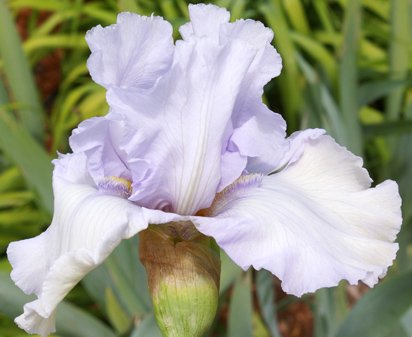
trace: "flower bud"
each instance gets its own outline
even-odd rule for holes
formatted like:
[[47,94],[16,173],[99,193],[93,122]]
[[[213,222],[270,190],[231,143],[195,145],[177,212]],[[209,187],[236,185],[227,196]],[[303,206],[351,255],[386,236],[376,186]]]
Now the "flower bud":
[[220,272],[220,261],[218,252],[214,248],[214,241],[196,232],[192,224],[171,223],[164,226],[151,226],[146,230],[140,233],[140,258],[147,271],[149,288],[153,304],[155,316],[163,337],[201,337],[211,325],[215,317],[218,301],[218,296]]

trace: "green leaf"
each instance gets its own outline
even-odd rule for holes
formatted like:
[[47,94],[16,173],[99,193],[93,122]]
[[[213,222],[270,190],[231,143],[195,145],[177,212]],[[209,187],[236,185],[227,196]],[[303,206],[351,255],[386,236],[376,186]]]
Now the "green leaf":
[[239,19],[244,18],[245,10],[246,5],[247,7],[247,1],[245,0],[233,0],[231,4],[230,10],[231,16],[231,20],[235,20]]
[[29,191],[20,191],[16,192],[12,192],[4,193],[0,194],[0,209],[2,208],[11,207],[22,206],[27,204],[32,201],[33,201],[34,197],[33,193]]
[[228,332],[227,337],[251,337],[253,333],[252,317],[253,313],[252,303],[251,286],[250,274],[246,274],[239,278],[235,284],[231,299],[229,311]]
[[9,101],[9,99],[7,91],[2,79],[0,75],[0,106],[7,104]]
[[401,320],[401,324],[408,337],[412,337],[412,305],[410,308],[402,318]]
[[17,167],[13,167],[3,171],[0,175],[0,193],[2,193],[13,190],[21,188],[23,185],[23,180],[21,176],[21,174]]
[[53,208],[53,199],[51,183],[52,181],[52,167],[50,157],[30,135],[27,130],[17,124],[13,118],[4,111],[0,111],[0,147],[4,152],[14,163],[20,167],[27,182],[37,193],[40,198],[40,203],[51,215]]
[[256,280],[256,289],[262,316],[268,328],[272,337],[282,337],[278,329],[276,314],[274,284],[273,282],[274,278],[272,274],[264,270],[257,271]]
[[[327,130],[329,134],[333,136],[339,143],[346,143],[347,134],[342,127],[343,122],[341,113],[333,96],[326,84],[323,82],[315,71],[303,57],[299,56],[297,59],[299,65],[308,82],[308,90],[306,90],[306,95],[310,95],[315,106],[311,115],[312,118],[317,115],[319,122],[310,124],[309,127],[317,127],[321,126]],[[306,99],[304,103],[308,104],[309,99]]]
[[29,39],[24,43],[23,47],[26,53],[32,53],[39,49],[43,49],[47,48],[51,49],[62,48],[87,49],[87,45],[83,34],[75,35],[62,35],[44,36],[35,36]]
[[19,36],[15,27],[14,21],[7,7],[5,0],[0,0],[0,52],[3,62],[3,68],[10,87],[13,99],[21,104],[22,108],[19,111],[19,118],[25,127],[36,139],[41,140],[44,138],[44,128],[43,130],[44,118],[43,111],[27,59],[23,52]]
[[[411,21],[412,5],[409,0],[393,0],[391,3],[391,31],[389,59],[390,61],[390,73],[393,79],[405,79],[408,73],[410,65],[411,55],[410,44],[411,46],[411,37],[410,30],[412,23]],[[406,88],[401,87],[392,92],[387,102],[386,111],[389,119],[396,119],[400,116],[403,97]]]
[[305,8],[304,10],[301,0],[283,0],[282,3],[288,16],[288,18],[292,24],[293,28],[298,32],[302,33],[309,36],[310,30],[309,25],[307,20]]
[[220,294],[224,293],[242,273],[242,269],[231,260],[223,250],[221,250],[220,253],[221,265],[220,290]]
[[360,40],[361,14],[361,9],[359,0],[348,0],[346,8],[345,17],[343,43],[341,47],[340,79],[340,104],[345,128],[349,135],[346,139],[346,146],[353,152],[359,155],[362,154],[362,140],[360,126],[358,118],[358,76],[357,59]]
[[336,60],[322,44],[306,35],[298,33],[291,32],[291,36],[294,42],[298,45],[307,53],[315,59],[326,71],[328,75],[329,79],[331,83],[335,83],[337,75],[337,67]]
[[142,11],[140,7],[135,0],[118,0],[118,4],[119,12],[125,11],[132,12],[140,14],[142,14]]
[[116,11],[111,11],[103,9],[103,8],[95,3],[91,2],[90,4],[84,4],[81,8],[82,12],[86,15],[98,20],[102,25],[105,24],[111,24],[116,22],[117,13],[114,12]]
[[66,302],[62,302],[57,309],[56,326],[57,331],[61,336],[74,337],[117,337],[113,331],[86,311]]
[[118,333],[122,334],[126,332],[129,328],[131,324],[131,317],[129,317],[118,301],[116,297],[111,289],[112,288],[106,288],[105,293],[105,297],[107,305],[106,306],[106,310],[109,319],[112,324]]
[[42,1],[34,0],[11,0],[10,3],[10,7],[16,9],[26,8],[30,8],[39,10],[52,11],[63,11],[70,8],[70,2],[66,0],[40,0]]
[[399,321],[405,314],[412,305],[412,271],[386,282],[369,291],[355,306],[342,325],[335,337],[352,337],[356,336],[369,337],[385,337],[394,329]]
[[400,120],[398,121],[389,121],[377,124],[370,124],[363,127],[365,135],[371,137],[381,136],[385,136],[412,132],[412,120]]
[[162,337],[160,330],[157,325],[154,315],[150,315],[146,316],[140,324],[134,330],[130,336],[131,337]]
[[115,289],[124,305],[129,311],[129,313],[134,315],[138,314],[147,313],[151,308],[151,303],[147,285],[147,276],[138,256],[138,237],[136,236],[129,240],[124,240],[105,262],[107,268],[113,282]]
[[367,105],[389,94],[393,91],[398,89],[412,84],[412,78],[404,80],[391,80],[389,79],[377,81],[373,81],[366,83],[362,84],[359,88],[359,94],[358,101],[359,106]]

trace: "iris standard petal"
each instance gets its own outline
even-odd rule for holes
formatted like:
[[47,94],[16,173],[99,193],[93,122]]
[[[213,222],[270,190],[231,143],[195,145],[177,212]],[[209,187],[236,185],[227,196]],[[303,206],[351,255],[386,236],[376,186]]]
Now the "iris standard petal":
[[[221,26],[220,41],[223,44],[236,39],[240,40],[249,45],[256,50],[256,55],[242,83],[241,93],[237,98],[232,118],[233,132],[228,145],[235,144],[241,156],[248,157],[247,172],[254,172],[267,173],[273,170],[282,156],[285,149],[286,123],[280,115],[269,110],[262,102],[263,87],[271,79],[279,75],[282,67],[282,61],[280,56],[271,44],[273,37],[273,31],[257,21],[251,20],[239,20],[233,23],[226,23]],[[254,142],[249,141],[253,138]]]
[[[288,142],[285,138],[286,134],[286,123],[280,115],[272,112],[260,101],[247,101],[247,107],[248,111],[252,112],[247,120],[241,125],[234,129],[230,139],[230,143],[237,147],[239,154],[248,158],[246,169],[247,173],[259,173],[266,174],[272,172],[275,168],[279,166],[286,154],[289,148]],[[253,142],[249,141],[253,138]]]
[[[226,129],[230,123],[236,98],[243,79],[255,55],[255,51],[240,41],[234,41],[223,46],[217,46],[208,39],[202,39],[192,43],[181,41],[176,46],[174,65],[169,74],[162,79],[150,93],[111,89],[108,93],[108,99],[113,111],[128,118],[128,124],[133,125],[137,130],[143,129],[150,134],[157,134],[143,158],[149,162],[154,171],[148,179],[164,188],[155,190],[150,183],[151,199],[162,200],[169,203],[169,209],[165,205],[162,209],[187,215],[194,214],[197,210],[210,206],[222,179],[221,162],[222,147],[227,141]],[[139,203],[143,198],[138,194],[143,193],[147,198],[147,192],[140,188],[132,198]]]
[[[185,40],[207,38],[213,41],[217,45],[223,46],[234,40],[240,40],[257,52],[242,82],[239,95],[237,95],[236,102],[232,113],[231,136],[228,147],[223,150],[221,169],[223,179],[219,187],[227,186],[227,181],[232,182],[231,177],[226,175],[226,172],[233,172],[232,168],[235,163],[226,159],[231,158],[238,159],[248,157],[246,171],[251,172],[257,172],[266,173],[272,171],[279,163],[280,158],[284,156],[283,151],[287,149],[288,144],[285,140],[286,132],[286,123],[280,115],[272,112],[263,104],[261,98],[263,91],[263,86],[271,79],[279,75],[282,67],[281,57],[271,43],[273,36],[272,30],[266,27],[262,23],[252,20],[239,20],[233,23],[229,23],[229,12],[224,9],[211,5],[189,5],[191,22],[181,27],[181,34]],[[249,140],[251,136],[254,140],[254,147]],[[239,166],[237,172],[243,169]]]
[[179,28],[179,31],[183,39],[187,40],[206,37],[214,40],[217,42],[219,38],[220,30],[222,24],[229,22],[230,14],[226,9],[209,4],[196,4],[198,5],[189,4],[188,8],[189,10],[190,21]]
[[232,23],[228,23],[221,26],[220,35],[220,43],[224,44],[235,39],[239,39],[252,46],[258,51],[243,83],[244,94],[239,97],[238,105],[250,98],[254,99],[261,98],[263,92],[263,88],[272,78],[276,77],[280,74],[282,67],[282,59],[276,50],[271,44],[274,35],[272,30],[266,27],[260,22],[248,19],[249,20],[238,20]]
[[174,48],[171,25],[160,17],[154,16],[148,17],[130,13],[120,13],[117,18],[117,23],[104,28],[99,25],[90,30],[85,36],[92,53],[87,63],[91,76],[95,82],[107,88],[114,86],[126,88],[151,88],[159,77],[168,70],[172,61]]
[[130,141],[128,128],[122,120],[112,120],[102,117],[95,117],[86,120],[79,124],[77,128],[73,130],[71,137],[69,139],[70,146],[75,153],[83,152],[87,158],[87,169],[89,173],[94,180],[96,184],[105,177],[113,176],[120,177],[130,180],[131,176],[130,169],[126,163],[127,159],[127,153],[121,147],[126,140]]
[[284,291],[298,296],[325,287],[336,286],[340,280],[345,279],[352,285],[361,280],[371,287],[384,275],[397,254],[398,244],[394,242],[402,221],[400,208],[401,204],[397,184],[388,180],[371,189],[371,180],[366,170],[362,166],[362,160],[340,146],[330,136],[321,136],[315,139],[308,139],[303,155],[297,160],[278,173],[265,177],[254,175],[244,177],[219,194],[212,207],[202,213],[215,218],[199,218],[195,220],[199,231],[215,238],[217,242],[235,262],[245,269],[251,266],[257,269],[267,269],[280,278]]
[[54,316],[57,305],[66,295],[87,273],[105,260],[122,239],[129,238],[148,226],[148,220],[157,223],[170,221],[178,216],[171,214],[166,214],[141,208],[118,196],[113,196],[115,191],[100,191],[95,187],[86,170],[86,156],[81,153],[66,156],[56,162],[53,185],[55,198],[55,209],[52,223],[46,232],[34,238],[11,243],[8,248],[7,254],[13,269],[11,276],[14,282],[26,293],[34,293],[38,296],[36,300],[25,305],[23,314],[16,318],[16,323],[29,333],[36,333],[45,336],[54,331]]

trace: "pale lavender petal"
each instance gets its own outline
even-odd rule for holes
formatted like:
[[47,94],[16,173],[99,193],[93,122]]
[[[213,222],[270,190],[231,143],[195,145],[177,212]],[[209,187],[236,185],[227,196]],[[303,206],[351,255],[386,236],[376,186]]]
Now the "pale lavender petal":
[[282,67],[281,57],[270,43],[273,38],[273,32],[261,23],[253,20],[239,20],[233,23],[224,24],[221,29],[220,38],[221,43],[226,43],[235,39],[239,39],[256,50],[256,55],[242,83],[241,92],[237,99],[232,117],[232,122],[234,131],[230,141],[237,146],[241,155],[248,157],[247,172],[269,173],[278,163],[285,146],[286,124],[281,116],[269,110],[262,102],[263,87],[269,80],[279,75]]
[[222,24],[229,22],[230,14],[226,9],[209,4],[199,4],[197,5],[189,4],[189,13],[191,21],[183,25],[179,28],[179,32],[184,40],[189,40],[192,38],[200,38],[207,37],[218,41],[220,30]]
[[90,271],[103,262],[119,243],[123,239],[132,237],[152,223],[156,224],[181,220],[180,216],[142,208],[125,199],[97,189],[87,172],[86,165],[86,156],[82,153],[63,156],[55,162],[55,168],[53,180],[53,185],[55,200],[55,208],[52,224],[44,233],[34,238],[11,243],[7,251],[8,257],[13,269],[11,276],[14,282],[27,294],[35,293],[38,298],[24,306],[24,313],[16,319],[16,323],[23,329],[29,333],[37,333],[45,337],[55,330],[55,311],[58,304],[75,285]]
[[221,157],[223,144],[227,143],[227,128],[230,124],[234,106],[243,79],[255,55],[255,51],[239,41],[234,41],[223,46],[218,46],[208,39],[200,39],[193,43],[180,41],[176,47],[174,64],[170,73],[162,79],[150,93],[143,93],[112,89],[108,93],[109,103],[114,111],[128,118],[128,123],[138,130],[143,128],[148,133],[157,135],[143,157],[153,169],[141,189],[137,189],[131,198],[136,201],[153,200],[162,205],[161,209],[174,211],[183,214],[194,214],[197,210],[210,206],[221,180]]
[[[261,23],[253,20],[239,20],[233,23],[229,23],[229,12],[212,5],[190,5],[190,22],[179,29],[185,40],[206,37],[214,40],[217,45],[224,45],[234,40],[240,40],[257,52],[243,80],[232,115],[231,129],[233,133],[231,140],[227,143],[229,147],[222,152],[227,156],[222,167],[222,172],[229,172],[229,167],[235,165],[228,161],[229,155],[233,158],[248,157],[247,172],[270,172],[277,166],[282,155],[282,149],[288,147],[284,140],[286,125],[282,117],[270,111],[261,101],[264,85],[271,79],[279,75],[282,67],[281,57],[270,43],[273,38],[273,32]],[[222,187],[226,186],[225,183],[233,181],[228,177],[221,182]],[[238,148],[238,155],[235,157],[233,148]],[[253,143],[249,140],[253,138]]]
[[230,140],[231,143],[235,144],[241,156],[248,157],[248,162],[246,168],[247,173],[259,173],[266,174],[273,171],[279,164],[285,156],[285,153],[288,149],[288,143],[285,139],[286,133],[286,124],[281,116],[272,112],[261,102],[257,101],[248,103],[249,110],[254,113],[247,121],[233,131]]
[[87,168],[97,185],[102,178],[113,176],[120,177],[131,180],[131,172],[126,162],[127,154],[119,148],[125,138],[127,130],[125,123],[121,121],[113,121],[103,117],[96,117],[84,121],[74,130],[69,140],[70,146],[74,152],[84,152],[87,158]]
[[160,17],[153,16],[147,17],[129,13],[122,13],[118,15],[116,24],[103,28],[99,25],[87,32],[86,39],[92,53],[88,60],[88,67],[93,80],[106,88],[113,86],[128,88],[151,88],[161,75],[167,72],[172,62],[174,50],[171,25]]
[[250,20],[239,20],[233,23],[229,23],[222,25],[220,36],[220,43],[224,44],[235,39],[240,39],[251,46],[258,51],[243,83],[244,96],[239,97],[238,104],[242,105],[242,100],[246,100],[250,98],[255,99],[262,96],[264,85],[272,79],[280,74],[282,67],[282,59],[275,49],[271,44],[273,37],[273,30],[264,26],[261,22]]
[[234,151],[226,150],[221,156],[221,179],[220,183],[218,187],[218,192],[219,192],[229,185],[239,177],[240,177],[246,167],[248,158],[239,153],[238,149]]
[[362,166],[362,160],[338,145],[329,136],[321,136],[315,139],[308,139],[302,156],[280,172],[267,177],[262,177],[254,175],[241,178],[239,182],[230,186],[220,194],[207,214],[215,218],[198,218],[194,221],[201,232],[215,238],[217,242],[235,262],[245,269],[251,266],[257,269],[267,269],[280,278],[284,291],[298,296],[325,287],[335,286],[344,278],[352,284],[362,281],[371,286],[377,283],[379,278],[383,277],[395,258],[398,246],[394,241],[399,231],[402,220],[400,207],[401,203],[396,182],[386,181],[373,188],[370,187],[371,181],[367,172]]

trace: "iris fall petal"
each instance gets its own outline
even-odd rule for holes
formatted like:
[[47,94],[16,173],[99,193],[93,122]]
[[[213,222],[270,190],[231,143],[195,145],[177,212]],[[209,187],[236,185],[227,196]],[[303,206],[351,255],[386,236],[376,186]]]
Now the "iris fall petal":
[[16,323],[27,332],[34,333],[46,336],[54,331],[54,319],[56,306],[77,283],[91,270],[103,262],[119,243],[122,239],[129,238],[148,226],[148,221],[155,223],[171,221],[175,216],[145,209],[135,205],[125,199],[94,187],[91,179],[86,172],[86,157],[82,154],[75,154],[66,156],[56,162],[53,185],[55,197],[55,208],[53,220],[47,231],[35,238],[11,243],[8,248],[7,254],[13,269],[11,276],[15,283],[28,294],[35,293],[38,299],[25,305],[23,314],[16,318]]
[[263,268],[272,272],[282,280],[282,286],[285,291],[298,296],[325,287],[336,286],[340,280],[345,279],[352,284],[363,281],[372,287],[384,275],[396,256],[398,244],[394,242],[402,221],[400,209],[400,200],[396,182],[388,181],[371,188],[371,180],[366,170],[362,166],[362,160],[338,145],[329,135],[307,140],[302,156],[283,170],[267,177],[257,176],[244,177],[217,197],[208,214],[211,218],[197,218],[198,229],[205,234],[213,237],[235,262],[245,269],[251,266],[257,269]]

